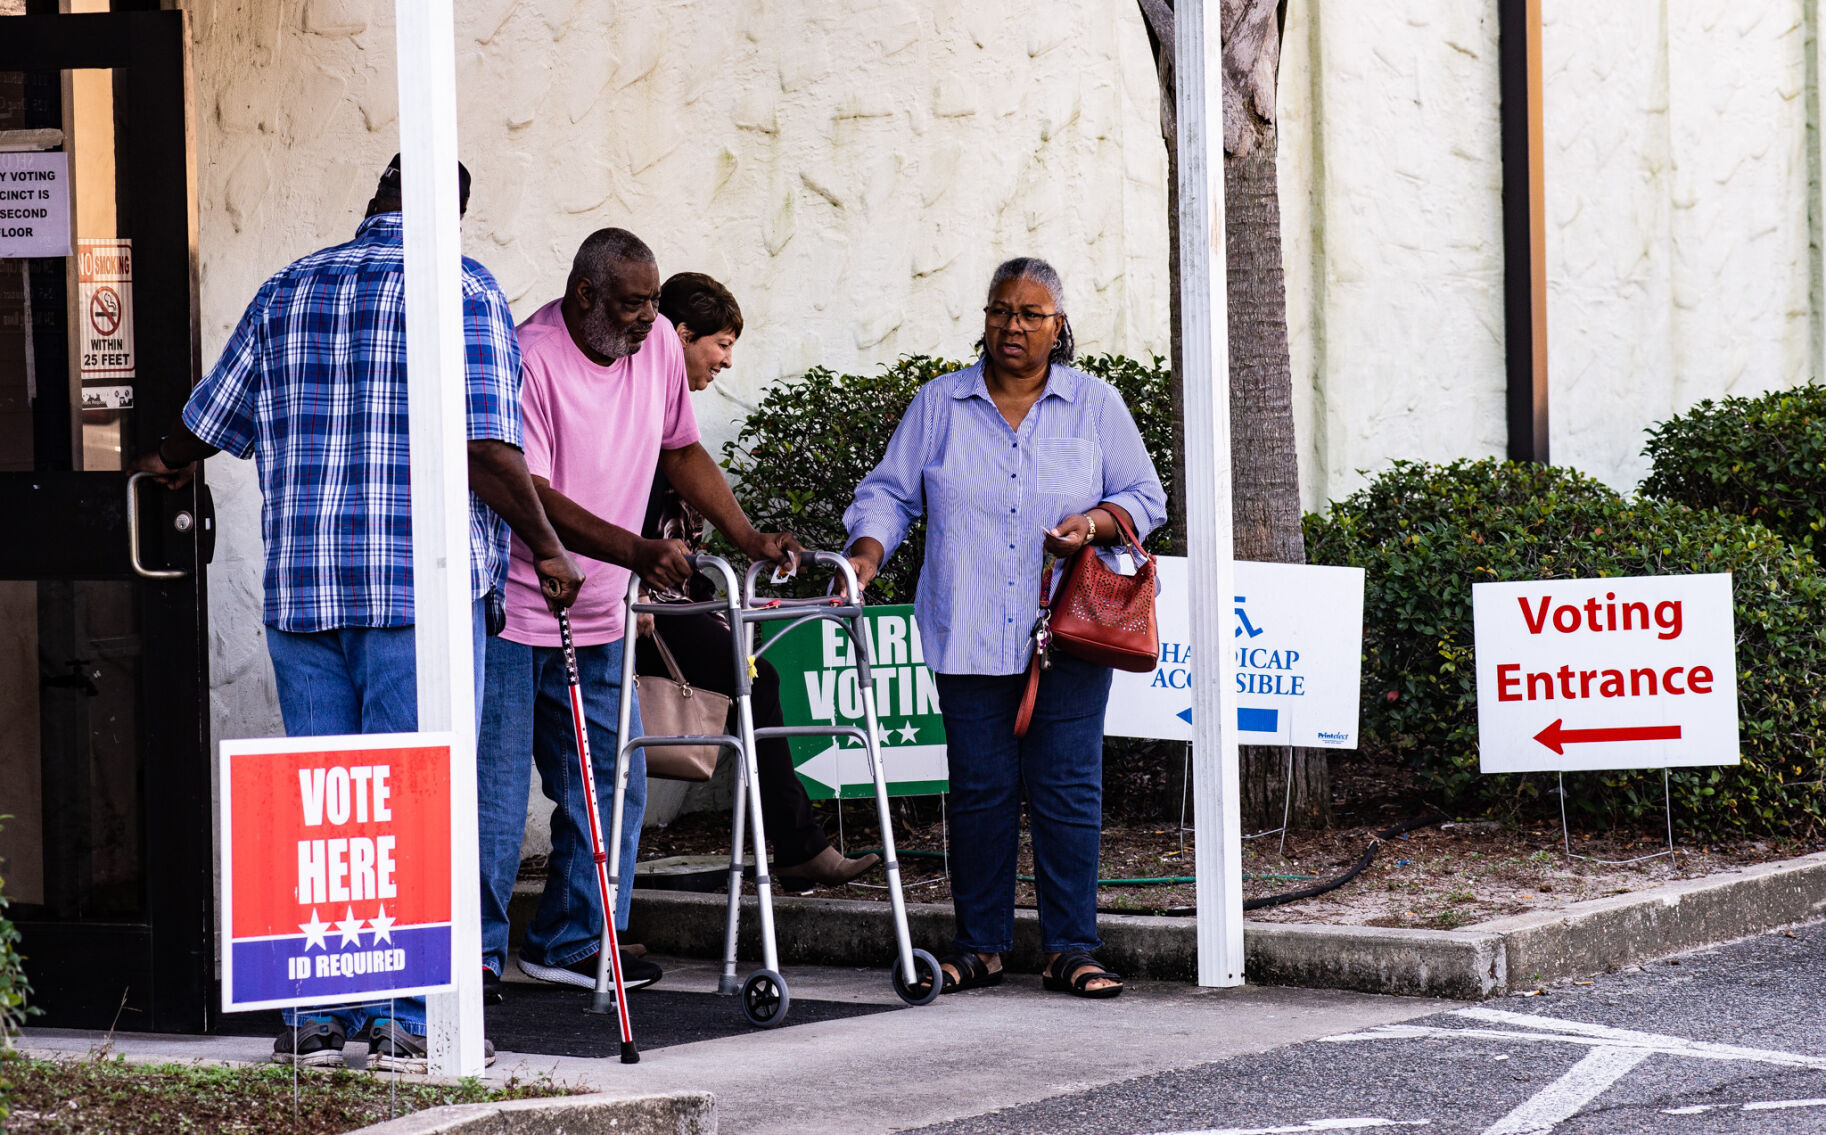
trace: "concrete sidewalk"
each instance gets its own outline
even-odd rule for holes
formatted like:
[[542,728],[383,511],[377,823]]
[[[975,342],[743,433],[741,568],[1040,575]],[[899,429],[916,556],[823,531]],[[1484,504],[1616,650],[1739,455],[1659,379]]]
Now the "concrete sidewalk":
[[[1132,981],[1126,994],[1112,1001],[1089,1001],[1041,991],[1036,974],[1011,974],[1001,987],[942,998],[932,1006],[744,1034],[649,1052],[633,1067],[615,1061],[501,1052],[489,1079],[545,1076],[582,1090],[649,1093],[689,1090],[714,1092],[718,1130],[748,1135],[819,1132],[885,1133],[974,1115],[1154,1072],[1182,1068],[1437,1012],[1456,1003],[1335,991],[1260,987],[1210,990],[1179,983]],[[272,1038],[178,1037],[116,1034],[112,1050],[131,1059],[249,1061],[265,1059]],[[898,1004],[881,970],[799,966],[785,970],[794,997]],[[29,1029],[21,1047],[35,1055],[86,1053],[101,1041],[101,1034]],[[689,959],[658,959],[666,966],[665,989],[714,990],[715,963]],[[640,993],[631,998],[638,1040]]]

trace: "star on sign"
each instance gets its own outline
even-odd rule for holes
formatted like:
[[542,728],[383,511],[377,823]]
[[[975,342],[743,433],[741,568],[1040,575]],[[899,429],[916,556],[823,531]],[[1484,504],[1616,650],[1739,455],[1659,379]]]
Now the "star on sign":
[[915,741],[917,737],[918,729],[910,721],[897,730],[903,743],[911,743]]
[[360,933],[364,921],[354,916],[351,905],[343,919],[334,924],[341,936],[341,946],[352,945],[360,946]]
[[373,945],[378,946],[382,941],[391,944],[390,929],[396,920],[386,914],[383,904],[379,909],[379,914],[368,923],[373,931]]
[[320,920],[316,908],[312,908],[310,921],[300,925],[300,929],[306,936],[305,950],[308,952],[313,946],[327,951],[326,935],[331,925]]

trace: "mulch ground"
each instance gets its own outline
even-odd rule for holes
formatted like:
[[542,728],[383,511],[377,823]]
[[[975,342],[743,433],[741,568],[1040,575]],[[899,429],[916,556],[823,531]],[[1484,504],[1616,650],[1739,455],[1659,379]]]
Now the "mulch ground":
[[570,1094],[566,1088],[547,1082],[488,1088],[473,1080],[447,1086],[398,1081],[388,1076],[349,1071],[299,1071],[273,1066],[144,1065],[101,1056],[74,1060],[40,1060],[13,1054],[0,1055],[0,1129],[10,1133],[104,1135],[140,1135],[145,1132],[268,1135],[336,1135],[422,1109],[450,1104]]
[[[1667,833],[1661,826],[1585,831],[1576,822],[1568,842],[1555,816],[1494,819],[1442,815],[1399,766],[1359,758],[1333,767],[1333,827],[1260,836],[1243,842],[1244,893],[1247,900],[1305,889],[1344,875],[1376,841],[1376,833],[1407,820],[1435,816],[1437,821],[1381,842],[1369,866],[1348,883],[1323,895],[1248,912],[1248,918],[1269,921],[1453,929],[1511,915],[1558,909],[1579,901],[1635,891],[1825,849],[1826,840],[1694,840],[1675,829],[1675,853],[1639,859],[1667,849]],[[1155,773],[1150,785],[1106,784],[1106,819],[1102,842],[1100,908],[1109,913],[1193,914],[1196,833],[1179,825],[1180,787]],[[949,902],[947,825],[936,797],[894,801],[896,837],[908,901]],[[641,858],[728,854],[728,816],[718,812],[682,816],[667,828],[643,832]],[[873,801],[852,801],[826,802],[815,806],[828,833],[852,854],[880,847]],[[847,887],[815,889],[823,897],[886,899],[880,872]],[[1031,847],[1024,824],[1019,874],[1032,876]],[[1025,878],[1017,886],[1017,905],[1034,905],[1033,882]]]

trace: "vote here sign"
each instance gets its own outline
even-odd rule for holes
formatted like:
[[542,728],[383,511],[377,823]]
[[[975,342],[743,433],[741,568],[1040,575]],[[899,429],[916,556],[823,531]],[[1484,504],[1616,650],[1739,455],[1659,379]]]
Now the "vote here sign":
[[1735,764],[1739,751],[1731,578],[1730,574],[1488,583],[1473,586],[1481,772],[1591,770]]
[[361,1001],[447,990],[452,981],[449,741],[436,733],[222,742],[220,756],[221,901],[224,1010]]

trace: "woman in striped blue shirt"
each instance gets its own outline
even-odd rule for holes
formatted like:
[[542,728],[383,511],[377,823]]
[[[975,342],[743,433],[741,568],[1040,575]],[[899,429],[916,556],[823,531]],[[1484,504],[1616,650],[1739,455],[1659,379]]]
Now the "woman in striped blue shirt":
[[936,673],[948,741],[955,940],[943,963],[945,993],[998,984],[1003,978],[1001,955],[1012,948],[1017,853],[1023,798],[1030,818],[1046,988],[1091,997],[1115,997],[1123,984],[1097,963],[1096,888],[1100,831],[1103,724],[1111,670],[1059,652],[1042,675],[1030,728],[1023,739],[1013,737],[1029,660],[1044,557],[1119,542],[1118,514],[1144,536],[1165,521],[1163,490],[1132,417],[1111,385],[1071,367],[1073,344],[1057,272],[1043,260],[1018,257],[999,266],[990,282],[980,361],[924,385],[904,415],[880,464],[861,483],[845,516],[851,562],[866,585],[922,513],[929,531],[915,608],[928,663]]

